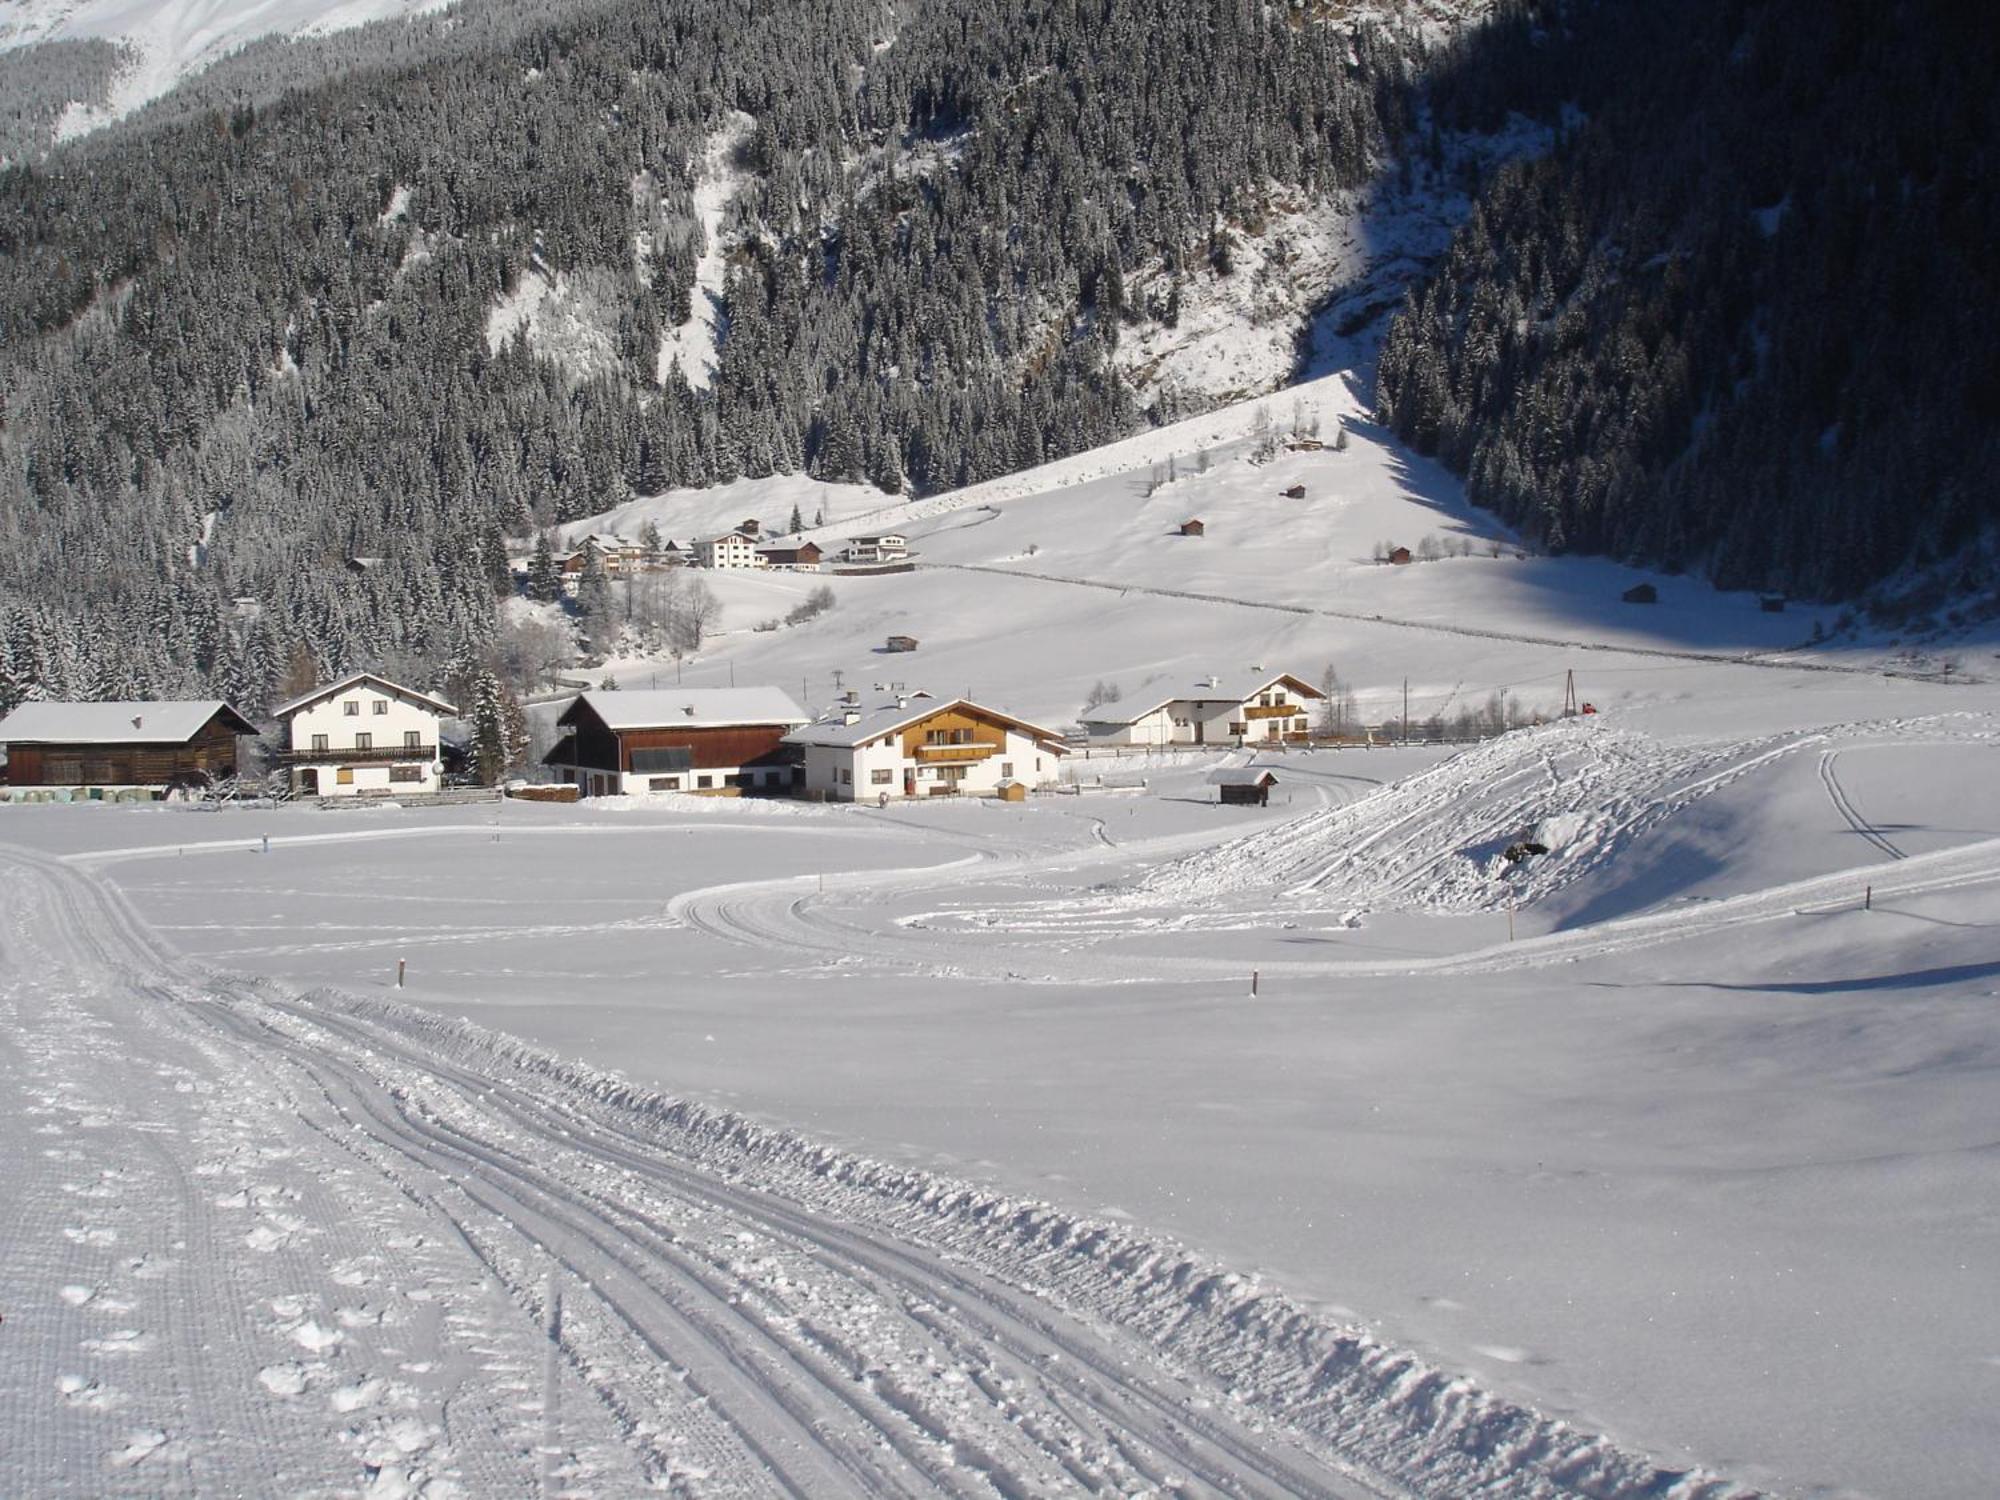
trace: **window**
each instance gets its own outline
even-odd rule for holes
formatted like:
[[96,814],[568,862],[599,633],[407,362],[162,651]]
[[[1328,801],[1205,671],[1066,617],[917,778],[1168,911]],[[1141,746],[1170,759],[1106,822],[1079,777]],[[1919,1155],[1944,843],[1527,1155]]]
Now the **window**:
[[872,770],[870,774],[871,783],[877,785],[893,784],[894,774],[892,769],[884,768]]
[[1230,722],[1228,733],[1232,735],[1240,736],[1246,733],[1246,723],[1241,721]]
[[386,716],[390,707],[387,699],[377,699],[372,701],[372,714],[379,716]]
[[357,732],[354,737],[354,750],[359,751],[368,751],[372,749],[372,734],[365,732]]
[[411,750],[417,750],[421,748],[421,732],[416,730],[406,730],[403,739],[404,748]]
[[1000,766],[999,774],[1003,780],[1012,779],[1014,774],[1013,764],[1010,762],[1003,762]]
[[839,769],[838,774],[838,779],[841,784],[850,784],[852,780],[852,774],[850,769],[844,767]]
[[424,768],[416,765],[399,765],[390,767],[389,777],[390,783],[421,783],[424,779]]
[[647,788],[651,791],[677,791],[681,789],[681,777],[677,776],[650,777]]
[[312,734],[310,749],[316,753],[326,753],[329,748],[329,736],[325,734]]
[[360,716],[360,704],[358,700],[349,700],[343,703],[343,712],[345,716]]
[[697,789],[712,789],[713,785],[713,777],[709,775],[699,775],[696,780]]
[[339,767],[336,773],[336,781],[338,785],[350,786],[354,784],[354,770],[350,767]]

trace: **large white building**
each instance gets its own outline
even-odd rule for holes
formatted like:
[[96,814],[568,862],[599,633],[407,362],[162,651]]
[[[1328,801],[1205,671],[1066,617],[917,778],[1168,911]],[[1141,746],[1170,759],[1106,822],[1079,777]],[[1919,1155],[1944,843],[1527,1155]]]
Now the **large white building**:
[[1314,706],[1324,700],[1324,693],[1296,676],[1257,669],[1231,676],[1213,676],[1163,697],[1150,698],[1133,705],[1107,702],[1086,713],[1082,725],[1092,743],[1104,745],[1233,745],[1262,743],[1307,735]]
[[902,534],[882,534],[869,536],[858,536],[847,539],[842,554],[843,560],[851,564],[877,564],[902,561],[908,558],[908,539]]
[[714,537],[697,540],[692,548],[695,565],[699,567],[725,570],[762,568],[768,566],[768,560],[760,554],[756,541],[740,532],[731,532]]
[[275,711],[289,738],[282,756],[295,795],[330,797],[423,795],[441,789],[440,721],[457,715],[457,707],[432,695],[404,687],[370,672],[356,672],[280,705]]
[[855,703],[786,736],[787,743],[803,749],[805,793],[833,800],[879,800],[959,794],[996,793],[1003,783],[1017,783],[1030,789],[1055,784],[1066,748],[1055,732],[963,698],[944,701],[918,694],[893,697],[869,709]]

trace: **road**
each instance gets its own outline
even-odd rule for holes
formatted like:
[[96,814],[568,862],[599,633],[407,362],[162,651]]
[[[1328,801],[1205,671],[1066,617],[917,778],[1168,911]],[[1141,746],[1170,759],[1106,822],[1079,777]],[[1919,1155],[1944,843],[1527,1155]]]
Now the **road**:
[[[172,952],[100,878],[29,850],[0,849],[0,1104],[9,1114],[0,1163],[12,1208],[0,1225],[0,1492],[43,1495],[353,1492],[376,1496],[623,1494],[657,1488],[690,1495],[969,1496],[1081,1493],[1363,1497],[1416,1493],[1569,1494],[1566,1473],[1658,1483],[1647,1462],[1492,1398],[1175,1249],[946,1181],[886,1168],[666,1099],[463,1025],[385,1004],[211,972]],[[1703,1480],[1678,1495],[1736,1493]]]

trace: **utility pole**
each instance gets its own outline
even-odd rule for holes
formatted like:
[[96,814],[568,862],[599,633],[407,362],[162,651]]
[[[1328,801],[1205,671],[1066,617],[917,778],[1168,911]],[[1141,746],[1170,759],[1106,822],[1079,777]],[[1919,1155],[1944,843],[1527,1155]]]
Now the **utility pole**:
[[1407,745],[1409,737],[1408,681],[1406,676],[1403,680],[1402,738],[1403,743]]
[[1563,711],[1563,718],[1576,717],[1579,711],[1574,681],[1574,672],[1571,668],[1566,675],[1565,701]]

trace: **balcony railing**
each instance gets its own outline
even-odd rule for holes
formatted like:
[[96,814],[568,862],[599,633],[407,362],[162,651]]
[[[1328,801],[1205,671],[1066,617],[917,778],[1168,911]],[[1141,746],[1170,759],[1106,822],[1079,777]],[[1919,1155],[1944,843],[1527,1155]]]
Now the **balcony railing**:
[[953,762],[975,762],[999,753],[1002,748],[999,744],[988,742],[967,742],[954,744],[924,744],[916,747],[916,754],[920,763],[931,764]]
[[1289,718],[1303,716],[1308,712],[1305,706],[1296,704],[1278,704],[1274,705],[1247,705],[1243,710],[1243,716],[1247,719]]
[[368,748],[334,747],[323,749],[293,749],[280,752],[276,758],[278,764],[286,766],[433,762],[438,759],[438,747],[434,744],[374,746]]

